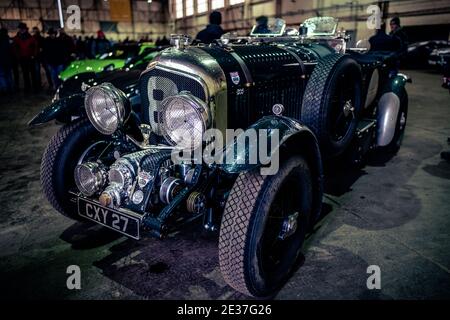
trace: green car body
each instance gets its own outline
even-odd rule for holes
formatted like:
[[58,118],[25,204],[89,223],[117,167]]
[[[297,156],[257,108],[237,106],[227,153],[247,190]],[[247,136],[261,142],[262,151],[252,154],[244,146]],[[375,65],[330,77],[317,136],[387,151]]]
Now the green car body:
[[69,78],[78,74],[89,72],[93,72],[98,73],[107,70],[112,70],[124,67],[129,60],[143,52],[148,48],[153,48],[156,46],[150,42],[137,45],[115,45],[112,51],[101,56],[96,59],[77,60],[70,63],[70,65],[59,74],[59,78],[64,81]]

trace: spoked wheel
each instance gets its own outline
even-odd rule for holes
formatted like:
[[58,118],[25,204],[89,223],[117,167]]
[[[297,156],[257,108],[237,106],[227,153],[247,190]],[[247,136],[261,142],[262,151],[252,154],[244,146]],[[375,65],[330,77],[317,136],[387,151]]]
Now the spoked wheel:
[[296,258],[298,249],[301,245],[305,235],[308,222],[305,215],[302,211],[302,200],[291,196],[301,194],[302,189],[297,180],[297,175],[293,174],[286,178],[278,192],[269,210],[268,216],[263,235],[259,252],[262,272],[267,276],[267,284],[271,287],[276,287],[282,280],[283,270],[287,270],[292,263]]
[[219,260],[222,273],[227,283],[236,290],[248,295],[261,298],[272,297],[286,282],[298,264],[306,232],[310,223],[312,207],[312,187],[310,171],[307,163],[301,156],[295,156],[286,161],[275,176],[261,176],[258,170],[242,173],[238,176],[227,201],[222,220],[219,241]]
[[355,82],[354,75],[350,73],[346,74],[344,73],[339,77],[330,102],[331,104],[329,119],[330,137],[336,143],[346,138],[350,128],[356,117],[355,112],[355,87],[347,85],[346,84]]
[[336,54],[330,54],[320,60],[317,66],[315,67],[306,87],[303,101],[301,119],[316,135],[320,143],[323,155],[328,158],[336,156],[342,153],[350,143],[352,139],[358,123],[358,118],[362,104],[361,94],[362,82],[362,77],[360,68],[356,61],[348,56]]

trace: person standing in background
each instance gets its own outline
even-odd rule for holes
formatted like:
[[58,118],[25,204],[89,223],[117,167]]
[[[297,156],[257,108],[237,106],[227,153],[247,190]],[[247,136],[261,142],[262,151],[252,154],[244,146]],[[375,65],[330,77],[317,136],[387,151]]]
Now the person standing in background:
[[382,23],[384,24],[381,24],[380,29],[377,30],[375,35],[370,38],[369,39],[370,47],[370,51],[382,51],[397,52],[400,48],[400,41],[396,38],[393,37],[386,34],[386,24]]
[[160,41],[159,45],[162,46],[166,46],[170,45],[170,42],[166,36],[164,35],[162,39]]
[[96,53],[93,55],[101,55],[103,54],[111,51],[111,43],[107,40],[105,34],[104,35],[103,31],[99,30],[97,33],[97,38],[94,43],[94,50],[92,50]]
[[35,58],[33,62],[34,64],[34,71],[33,69],[37,89],[40,90],[42,86],[41,75],[42,50],[43,40],[44,40],[40,33],[39,29],[37,27],[33,27],[32,30],[32,36],[35,40],[37,45],[37,53]]
[[267,16],[260,16],[255,19],[256,21],[256,26],[254,31],[252,31],[256,34],[265,34],[270,33],[270,31],[268,25],[268,20]]
[[398,51],[399,53],[399,57],[401,57],[405,54],[407,53],[408,45],[408,38],[406,33],[403,28],[400,24],[400,19],[399,17],[395,17],[390,20],[390,26],[391,30],[390,35],[391,36],[398,39],[400,43],[400,47]]
[[10,93],[13,91],[14,83],[13,85],[12,68],[13,57],[10,40],[7,29],[1,27],[0,32],[0,93]]
[[389,35],[391,36],[399,42],[399,48],[397,51],[396,56],[395,69],[391,72],[395,74],[397,74],[400,66],[400,60],[407,54],[408,44],[408,39],[407,35],[403,29],[400,24],[400,19],[399,17],[395,17],[390,20],[390,25],[391,31]]
[[[46,44],[48,38],[42,37],[41,48],[40,61],[41,59],[42,67],[44,68],[47,80],[48,87],[47,92],[47,93],[52,94],[53,92],[54,85],[50,65],[49,65],[45,55],[46,54],[45,49]],[[48,33],[49,31],[54,29],[49,28]]]
[[196,39],[203,43],[208,44],[212,43],[214,40],[219,39],[224,33],[224,31],[220,25],[222,21],[222,17],[221,13],[217,11],[212,11],[209,17],[209,23],[206,28],[202,30],[197,34]]
[[48,31],[48,36],[45,40],[43,50],[43,58],[50,71],[53,86],[51,90],[56,91],[59,86],[61,81],[58,76],[60,72],[64,69],[64,65],[66,57],[63,53],[67,44],[60,37],[56,37],[57,32],[51,27]]
[[92,59],[96,56],[93,53],[93,45],[94,39],[91,35],[90,37],[86,36],[85,39],[85,57],[88,59]]
[[18,26],[19,31],[17,35],[13,38],[14,50],[16,55],[22,72],[24,83],[24,88],[25,92],[29,92],[32,86],[35,91],[38,92],[37,81],[35,76],[34,67],[34,62],[38,52],[38,46],[35,39],[32,37],[28,31],[28,28],[26,24],[21,22]]
[[60,28],[59,30],[58,28],[58,38],[60,45],[60,54],[62,55],[63,61],[64,66],[67,66],[73,59],[72,55],[75,53],[75,43],[73,40],[73,38],[66,34],[64,29]]
[[83,40],[81,36],[77,36],[75,44],[76,52],[77,59],[85,59],[86,57],[85,53],[86,51],[86,44],[84,40]]

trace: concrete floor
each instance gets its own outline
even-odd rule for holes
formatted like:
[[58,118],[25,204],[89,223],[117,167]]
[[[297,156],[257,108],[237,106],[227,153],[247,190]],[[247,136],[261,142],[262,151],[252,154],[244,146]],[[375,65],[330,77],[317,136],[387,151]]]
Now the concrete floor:
[[[437,73],[409,71],[414,83],[408,85],[410,108],[406,134],[403,146],[399,154],[386,162],[374,158],[361,170],[352,170],[337,173],[327,184],[324,216],[305,244],[305,262],[278,295],[277,299],[423,299],[450,298],[450,164],[440,160],[439,153],[448,148],[446,140],[450,133],[450,94],[440,87],[441,78]],[[25,298],[110,299],[233,299],[245,298],[226,286],[219,272],[217,257],[217,235],[207,235],[194,227],[163,241],[150,238],[137,242],[125,238],[97,226],[78,223],[63,217],[50,207],[40,190],[39,177],[40,158],[47,142],[58,128],[53,124],[29,130],[25,123],[51,99],[47,96],[28,96],[0,97],[0,197],[2,209],[0,216],[0,297],[11,299]],[[82,289],[71,291],[66,288],[66,267],[72,264],[80,265]],[[381,269],[381,290],[368,290],[366,285],[368,265],[378,265]]]

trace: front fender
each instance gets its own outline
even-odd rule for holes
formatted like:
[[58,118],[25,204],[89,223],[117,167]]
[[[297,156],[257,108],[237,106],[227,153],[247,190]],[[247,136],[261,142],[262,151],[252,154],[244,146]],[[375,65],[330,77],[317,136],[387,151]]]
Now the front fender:
[[[281,166],[283,160],[293,155],[300,155],[305,159],[308,164],[311,174],[313,200],[312,223],[316,221],[320,214],[322,205],[323,187],[323,168],[320,150],[317,139],[311,130],[306,126],[292,118],[277,116],[267,116],[262,118],[242,133],[245,136],[251,129],[266,134],[264,141],[258,134],[258,142],[244,144],[245,147],[237,146],[239,137],[225,147],[223,163],[219,167],[227,173],[234,174],[262,167],[261,174],[277,174],[263,166],[268,164],[260,161],[256,163],[242,163],[242,159],[249,159],[250,148],[256,145],[258,149],[261,141],[267,144],[265,149],[270,155],[271,163],[274,157],[278,158]],[[279,134],[274,134],[276,129]],[[234,157],[229,156],[231,152]]]
[[[234,141],[225,146],[223,162],[220,169],[228,173],[238,173],[258,168],[268,163],[259,156],[260,148],[264,147],[268,157],[271,158],[275,155],[278,155],[281,147],[286,145],[287,141],[298,135],[305,135],[310,137],[311,139],[316,140],[314,135],[310,129],[292,118],[276,116],[267,116],[262,118],[238,135]],[[256,152],[257,156],[251,152]],[[291,150],[295,152],[300,150]]]
[[64,119],[70,119],[71,116],[79,116],[84,105],[84,93],[80,94],[75,94],[61,99],[54,102],[45,108],[31,119],[28,124],[30,126],[35,126],[57,119],[57,120]]

